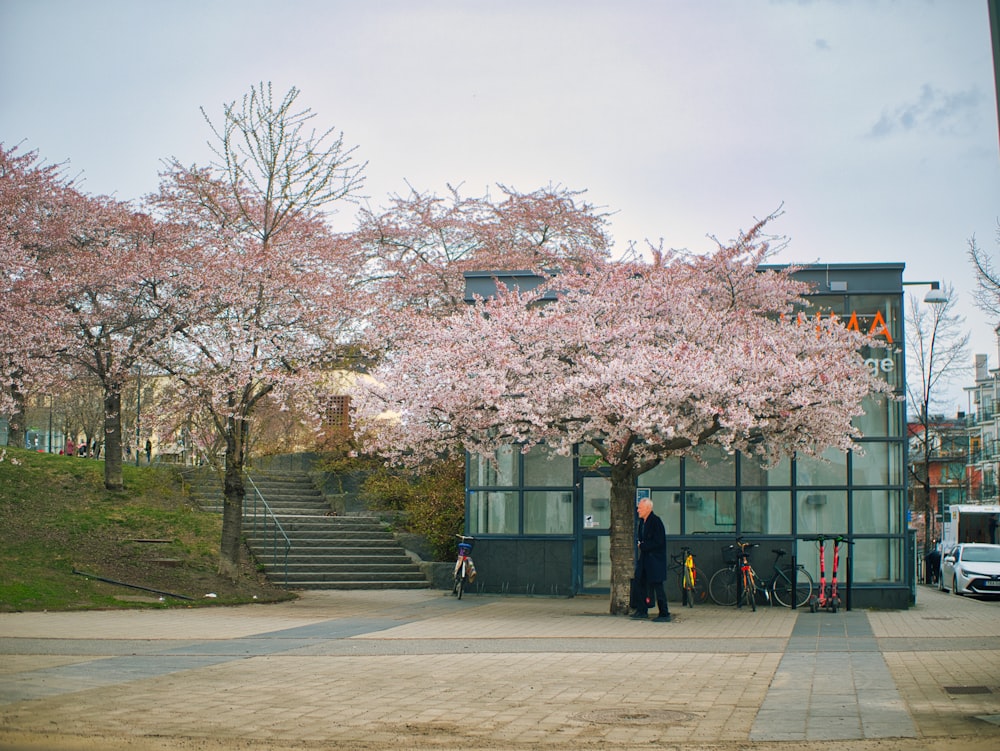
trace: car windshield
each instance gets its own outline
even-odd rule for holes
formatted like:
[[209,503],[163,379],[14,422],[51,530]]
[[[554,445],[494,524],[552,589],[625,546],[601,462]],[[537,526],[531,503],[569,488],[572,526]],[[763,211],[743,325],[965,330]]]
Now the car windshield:
[[962,560],[966,562],[991,562],[1000,563],[1000,546],[995,547],[975,547],[965,548],[962,553]]

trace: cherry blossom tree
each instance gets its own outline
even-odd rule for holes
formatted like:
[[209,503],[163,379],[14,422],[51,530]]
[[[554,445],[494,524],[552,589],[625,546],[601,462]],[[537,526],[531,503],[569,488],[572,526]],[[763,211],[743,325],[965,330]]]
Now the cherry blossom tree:
[[355,394],[355,423],[368,448],[406,465],[462,451],[487,455],[513,443],[525,451],[540,443],[565,456],[581,443],[591,446],[609,467],[611,482],[611,613],[628,612],[628,580],[633,566],[633,525],[636,477],[669,456],[693,456],[700,445],[715,445],[728,452],[740,451],[770,463],[793,453],[816,456],[829,447],[851,450],[859,433],[852,423],[867,396],[890,390],[863,365],[860,349],[876,343],[836,322],[798,319],[808,287],[792,278],[790,270],[760,269],[770,250],[761,221],[731,244],[702,257],[663,251],[652,261],[607,262],[561,272],[530,291],[507,289],[443,318],[415,311],[396,347]]
[[53,331],[51,311],[40,309],[33,304],[33,288],[37,278],[37,257],[57,241],[53,238],[60,233],[61,195],[70,184],[63,176],[61,166],[46,164],[35,151],[21,152],[17,146],[7,148],[0,142],[0,351],[0,411],[11,414],[9,439],[13,444],[23,446],[24,434],[24,388],[32,369],[38,371],[39,362],[32,355],[48,350],[48,340]]
[[363,165],[355,164],[341,137],[327,131],[319,135],[308,129],[314,113],[296,109],[297,89],[291,89],[280,101],[274,98],[269,84],[254,87],[241,101],[226,105],[220,126],[212,125],[217,161],[208,168],[187,167],[172,159],[163,175],[160,192],[149,200],[166,222],[181,229],[198,258],[187,272],[204,280],[196,294],[198,312],[156,359],[158,367],[173,377],[187,408],[194,403],[209,417],[225,444],[224,506],[221,550],[224,570],[235,570],[240,554],[245,467],[251,417],[264,399],[297,400],[318,386],[324,368],[334,365],[339,349],[348,345],[357,333],[356,312],[362,298],[360,284],[365,263],[359,244],[329,230],[326,213],[336,201],[350,199],[361,188]]
[[184,246],[173,242],[173,234],[146,214],[136,212],[128,205],[108,198],[77,195],[74,204],[77,215],[64,244],[49,259],[41,299],[62,307],[60,334],[54,353],[59,359],[90,372],[102,386],[104,406],[105,486],[110,489],[122,488],[122,393],[134,370],[139,367],[181,327],[189,323],[191,292],[197,279],[185,273]]
[[366,208],[359,213],[357,237],[378,261],[371,274],[378,280],[379,297],[385,304],[380,312],[390,333],[399,327],[393,312],[403,309],[404,317],[415,308],[447,314],[464,304],[464,271],[485,269],[530,270],[540,274],[608,259],[611,243],[604,216],[582,198],[582,193],[553,185],[526,194],[500,184],[498,199],[488,194],[474,197],[463,196],[459,188],[450,186],[447,198],[413,189],[407,196],[392,196],[388,207],[378,213]]
[[[178,275],[183,246],[174,244],[172,232],[125,203],[106,197],[90,197],[62,178],[58,168],[43,166],[33,152],[24,156],[3,151],[0,188],[5,210],[2,231],[5,293],[2,326],[17,326],[17,334],[4,338],[11,353],[7,363],[23,378],[29,373],[36,388],[47,385],[52,391],[81,371],[95,378],[103,392],[103,434],[100,441],[105,447],[105,484],[108,489],[122,489],[122,449],[121,393],[132,369],[155,347],[171,336],[178,321],[189,320],[179,311],[190,297],[184,277]],[[18,389],[17,376],[8,375],[11,389]]]

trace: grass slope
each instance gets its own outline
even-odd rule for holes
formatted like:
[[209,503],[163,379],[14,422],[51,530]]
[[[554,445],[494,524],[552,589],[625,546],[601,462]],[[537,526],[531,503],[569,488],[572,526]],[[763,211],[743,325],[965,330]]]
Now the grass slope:
[[[221,515],[198,510],[184,494],[179,474],[170,467],[124,467],[125,491],[109,492],[103,486],[104,461],[6,448],[6,458],[0,462],[0,612],[136,607],[192,606],[277,601],[295,596],[267,583],[247,558],[240,577],[234,581],[218,574]],[[106,583],[75,571],[133,586]]]

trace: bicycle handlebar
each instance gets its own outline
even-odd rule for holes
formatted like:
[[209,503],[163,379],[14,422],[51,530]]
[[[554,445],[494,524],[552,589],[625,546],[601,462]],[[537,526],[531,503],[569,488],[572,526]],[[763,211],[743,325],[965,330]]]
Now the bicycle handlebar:
[[806,541],[812,541],[821,543],[827,540],[832,540],[836,543],[842,543],[853,544],[856,542],[850,539],[845,535],[836,535],[830,536],[822,535],[818,535],[810,538],[802,538]]

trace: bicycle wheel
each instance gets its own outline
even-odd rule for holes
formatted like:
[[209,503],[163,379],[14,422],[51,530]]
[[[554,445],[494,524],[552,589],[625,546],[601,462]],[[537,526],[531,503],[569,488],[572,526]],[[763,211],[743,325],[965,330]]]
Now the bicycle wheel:
[[694,591],[696,576],[684,566],[681,574],[679,583],[682,597],[682,605],[690,607],[693,607],[695,599]]
[[695,601],[700,605],[704,605],[708,600],[708,578],[701,569],[695,566],[694,573],[694,595]]
[[695,565],[694,574],[694,581],[691,581],[691,573],[685,569],[684,573],[681,577],[681,593],[684,598],[684,603],[689,607],[696,605],[704,605],[708,600],[708,580],[698,567]]
[[743,579],[743,589],[742,596],[744,605],[749,605],[754,613],[756,609],[756,597],[757,585],[753,572],[747,571]]
[[737,604],[738,580],[738,574],[733,568],[721,568],[713,574],[709,583],[708,591],[711,598],[716,604],[724,606],[732,606]]
[[459,600],[462,599],[465,581],[465,565],[464,562],[455,576],[454,590]]
[[[792,599],[791,595],[792,583],[791,579],[792,573],[790,567],[777,571],[771,586],[771,590],[774,598],[779,604],[785,607],[791,607]],[[796,586],[795,607],[803,607],[809,602],[813,592],[814,586],[811,575],[804,569],[799,569],[795,572]]]

